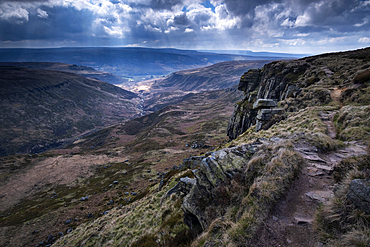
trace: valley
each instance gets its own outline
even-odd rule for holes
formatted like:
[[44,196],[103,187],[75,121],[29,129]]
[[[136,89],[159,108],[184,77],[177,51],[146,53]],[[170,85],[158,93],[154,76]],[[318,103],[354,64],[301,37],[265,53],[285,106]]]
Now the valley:
[[[259,60],[232,61],[222,62],[219,55],[213,55],[213,65],[198,62],[180,71],[171,71],[184,65],[175,66],[163,73],[173,72],[163,77],[132,83],[123,81],[111,74],[120,70],[105,70],[103,65],[88,67],[50,63],[21,63],[1,64],[1,114],[2,154],[0,158],[0,246],[276,246],[364,246],[368,243],[369,215],[366,208],[367,202],[356,203],[347,195],[353,181],[369,179],[370,48],[353,51],[320,55],[294,60],[278,60],[264,57]],[[198,60],[204,54],[168,49],[166,53],[173,53],[180,61],[184,55]],[[105,78],[117,78],[119,87],[101,81]],[[34,135],[46,144],[34,144]],[[14,144],[12,154],[8,155],[10,142]],[[35,145],[46,150],[35,153]]]

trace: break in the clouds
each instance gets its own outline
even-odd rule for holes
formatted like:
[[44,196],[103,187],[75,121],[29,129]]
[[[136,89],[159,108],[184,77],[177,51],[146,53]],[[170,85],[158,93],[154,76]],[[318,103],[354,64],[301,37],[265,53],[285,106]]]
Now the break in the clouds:
[[313,53],[353,49],[370,46],[370,1],[350,0],[214,0],[207,1],[201,0],[10,0],[0,0],[0,43],[2,47],[43,47],[66,46],[132,46],[171,47],[193,49],[243,49],[277,51],[303,53]]

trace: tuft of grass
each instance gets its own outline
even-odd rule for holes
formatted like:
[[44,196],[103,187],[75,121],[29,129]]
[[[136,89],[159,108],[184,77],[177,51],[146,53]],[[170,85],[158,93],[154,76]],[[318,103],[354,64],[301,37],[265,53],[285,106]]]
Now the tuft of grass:
[[328,246],[369,246],[370,242],[370,237],[369,233],[370,225],[370,215],[357,208],[347,199],[347,195],[351,181],[354,179],[360,179],[369,178],[368,171],[370,167],[370,163],[368,162],[369,156],[358,159],[347,159],[341,162],[339,170],[347,175],[336,178],[340,182],[335,192],[335,196],[330,199],[329,203],[320,207],[315,216],[314,226],[321,236],[323,242],[327,243]]
[[150,247],[161,246],[156,242],[157,238],[155,235],[154,235],[145,235],[138,240],[133,243],[132,243],[131,247]]
[[360,140],[370,145],[370,106],[354,106],[348,105],[343,107],[342,107],[338,114],[334,117],[334,123],[337,130],[338,136],[339,139],[345,141],[356,141]]

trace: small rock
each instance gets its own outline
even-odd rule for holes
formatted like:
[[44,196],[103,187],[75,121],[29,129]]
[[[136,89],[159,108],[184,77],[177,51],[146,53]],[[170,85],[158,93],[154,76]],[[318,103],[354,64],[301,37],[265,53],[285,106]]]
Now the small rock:
[[66,230],[66,234],[67,234],[73,231],[73,230],[74,229],[70,228]]
[[159,189],[158,187],[159,191],[162,189],[162,188],[164,184],[164,183],[163,179],[162,179],[159,184]]
[[138,194],[135,192],[131,192],[131,195],[136,196]]
[[84,196],[86,197],[81,197],[80,201],[87,201],[89,199],[88,196]]
[[113,205],[115,203],[113,202],[115,201],[111,200],[106,204],[109,205]]
[[273,215],[273,220],[276,221],[278,221],[278,217],[274,216]]
[[34,230],[32,233],[32,235],[38,234],[40,232],[38,230]]
[[65,223],[66,224],[70,224],[72,221],[71,217],[70,219],[66,220]]
[[88,213],[87,218],[95,218],[95,217],[92,213]]
[[58,234],[58,237],[63,237],[64,236],[63,232],[58,232],[57,236]]
[[113,184],[118,184],[118,181],[113,181],[112,185]]
[[52,234],[48,236],[47,240],[47,244],[51,244],[55,242],[55,238]]

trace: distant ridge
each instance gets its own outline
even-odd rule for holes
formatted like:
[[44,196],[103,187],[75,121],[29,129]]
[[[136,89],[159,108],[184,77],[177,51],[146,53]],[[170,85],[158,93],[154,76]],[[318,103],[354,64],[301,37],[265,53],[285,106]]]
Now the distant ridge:
[[58,62],[83,66],[88,66],[100,71],[104,71],[115,74],[119,76],[129,77],[164,76],[176,71],[207,66],[221,62],[236,60],[272,60],[281,59],[281,57],[271,56],[257,56],[233,54],[219,54],[208,52],[201,52],[193,50],[183,50],[168,48],[159,49],[135,47],[113,47],[109,48],[93,47],[82,47],[80,48],[61,48],[39,49],[0,49],[0,62]]
[[0,130],[0,156],[27,152],[31,153],[43,151],[62,144],[65,140],[100,127],[104,127],[137,116],[140,112],[137,107],[139,100],[136,94],[122,89],[102,81],[88,79],[79,75],[64,72],[43,70],[39,70],[5,66],[0,68]]
[[226,54],[241,55],[250,56],[261,57],[265,57],[272,58],[272,57],[280,59],[291,58],[302,58],[308,56],[310,56],[310,54],[297,54],[285,53],[265,52],[255,52],[248,50],[199,50],[199,52],[206,52],[220,54]]

